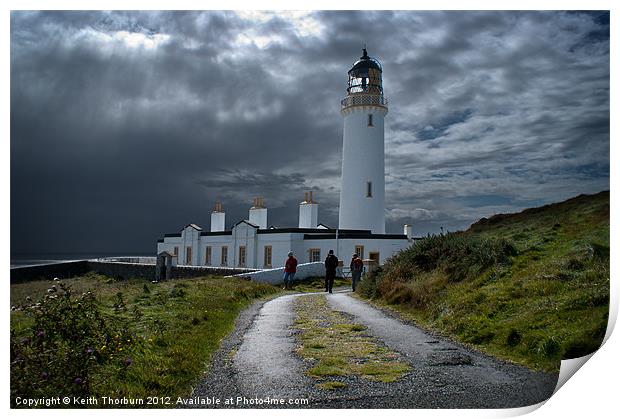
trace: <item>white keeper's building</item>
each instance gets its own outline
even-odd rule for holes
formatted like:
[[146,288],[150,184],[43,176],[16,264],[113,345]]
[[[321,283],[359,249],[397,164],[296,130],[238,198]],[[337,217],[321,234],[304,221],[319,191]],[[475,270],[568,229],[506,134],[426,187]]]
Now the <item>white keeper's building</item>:
[[211,215],[211,231],[205,231],[196,224],[189,224],[178,233],[166,234],[157,242],[157,254],[167,252],[176,256],[176,264],[183,265],[265,269],[283,266],[289,251],[293,251],[299,263],[323,261],[331,248],[347,266],[352,254],[356,253],[363,259],[373,259],[381,264],[388,258],[400,250],[409,246],[413,240],[411,225],[405,224],[402,234],[385,234],[384,118],[388,110],[382,87],[382,67],[378,61],[368,56],[365,48],[363,55],[348,72],[349,79],[346,97],[341,102],[341,114],[344,120],[342,171],[338,228],[332,228],[318,223],[318,203],[314,201],[313,192],[307,192],[305,198],[299,205],[299,222],[296,228],[268,228],[268,210],[265,206],[262,198],[255,198],[247,220],[238,221],[230,230],[225,230],[225,215],[221,203],[216,203]]

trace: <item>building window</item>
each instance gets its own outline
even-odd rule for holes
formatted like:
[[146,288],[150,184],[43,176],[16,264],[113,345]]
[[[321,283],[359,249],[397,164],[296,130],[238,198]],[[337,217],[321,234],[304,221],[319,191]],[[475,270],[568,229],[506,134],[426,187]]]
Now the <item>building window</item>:
[[378,265],[380,260],[380,256],[379,252],[369,252],[369,259],[370,259],[374,260]]
[[321,260],[321,258],[320,249],[309,249],[309,262],[320,262]]
[[227,246],[223,246],[222,248],[221,255],[221,266],[228,266],[228,250]]
[[178,251],[179,249],[177,245],[176,247],[175,245],[174,250],[173,252],[174,256],[178,256]]
[[207,246],[205,252],[205,265],[210,266],[211,266],[212,262],[212,248],[211,246]]
[[186,249],[186,263],[187,265],[191,265],[192,263],[192,247],[190,246],[189,245]]
[[355,248],[355,254],[357,254],[360,259],[363,259],[364,257],[364,246],[362,245],[356,245]]
[[265,246],[264,249],[264,267],[270,268],[272,265],[272,246]]
[[370,182],[367,182],[366,195],[366,197],[372,197],[372,182],[368,181]]
[[241,267],[245,267],[246,265],[246,247],[244,246],[240,246],[239,249],[239,266]]
[[373,123],[373,116],[372,114],[368,114],[368,125],[369,127],[373,127],[374,126]]

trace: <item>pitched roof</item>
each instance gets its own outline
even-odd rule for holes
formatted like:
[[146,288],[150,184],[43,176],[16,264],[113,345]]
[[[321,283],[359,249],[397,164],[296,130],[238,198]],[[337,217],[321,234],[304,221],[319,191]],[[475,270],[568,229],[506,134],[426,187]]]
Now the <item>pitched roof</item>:
[[250,226],[255,228],[259,228],[259,226],[250,222],[251,221],[246,220],[242,220],[238,222],[233,226],[235,227],[242,223],[244,223]]

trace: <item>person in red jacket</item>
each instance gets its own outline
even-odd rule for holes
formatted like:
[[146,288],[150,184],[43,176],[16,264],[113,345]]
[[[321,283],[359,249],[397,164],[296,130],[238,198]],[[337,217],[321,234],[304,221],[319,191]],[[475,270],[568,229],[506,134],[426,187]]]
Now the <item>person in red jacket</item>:
[[292,251],[288,253],[288,257],[285,263],[284,274],[284,289],[292,289],[292,285],[296,271],[296,269],[298,262],[294,255]]
[[350,268],[352,277],[352,291],[355,292],[357,283],[359,282],[363,269],[363,261],[359,258],[357,254],[353,254],[352,259],[350,264]]

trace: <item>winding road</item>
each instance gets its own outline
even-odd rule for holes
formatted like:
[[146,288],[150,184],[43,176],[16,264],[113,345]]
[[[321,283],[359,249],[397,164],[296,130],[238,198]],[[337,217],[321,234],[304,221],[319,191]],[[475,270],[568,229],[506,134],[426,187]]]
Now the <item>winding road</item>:
[[[284,295],[266,302],[257,302],[241,313],[234,332],[223,341],[204,380],[194,391],[192,398],[219,398],[222,403],[190,407],[277,408],[505,408],[526,406],[544,401],[552,395],[557,382],[557,375],[534,371],[496,359],[429,333],[419,328],[404,322],[351,296],[347,290],[340,290],[332,294],[326,294],[329,308],[352,315],[355,322],[367,327],[366,331],[390,349],[400,354],[413,368],[399,380],[391,383],[375,382],[356,377],[346,377],[347,387],[335,390],[324,390],[316,387],[316,381],[303,373],[308,366],[294,351],[298,344],[295,337],[293,301],[297,298],[303,298],[309,294]],[[232,404],[223,404],[225,399],[232,400]]]

